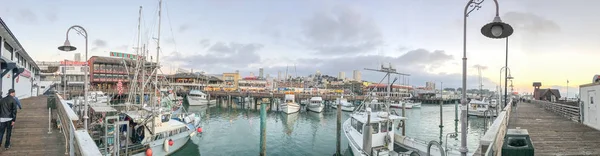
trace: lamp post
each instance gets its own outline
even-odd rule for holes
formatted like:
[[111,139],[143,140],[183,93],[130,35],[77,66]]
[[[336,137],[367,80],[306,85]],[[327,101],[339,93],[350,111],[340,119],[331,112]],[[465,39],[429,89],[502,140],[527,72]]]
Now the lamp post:
[[[512,75],[510,74],[507,75],[507,73],[511,73],[510,67],[509,69],[507,66],[500,68],[499,82],[500,84],[499,88],[500,86],[500,92],[498,93],[499,97],[498,101],[499,100],[501,100],[502,94],[502,88],[501,90],[502,82],[502,71],[504,68],[505,72],[505,85],[504,90],[506,91],[507,87],[506,85],[509,78],[509,76],[511,80],[514,77],[508,75]],[[503,103],[504,103],[504,106],[506,106],[506,98],[502,98],[505,100]],[[506,97],[506,92],[505,94]]]
[[69,39],[69,33],[72,29],[76,31],[85,38],[85,53],[86,67],[84,73],[84,118],[83,116],[84,122],[84,126],[85,130],[88,130],[88,78],[89,67],[88,62],[88,34],[86,30],[82,27],[78,25],[73,25],[67,30],[66,35],[66,39],[64,43],[64,45],[58,47],[59,50],[67,52],[76,50],[77,48],[71,45]]
[[[484,0],[469,0],[465,7],[463,19],[464,17],[463,25],[464,23],[463,32],[463,56],[462,87],[462,91],[461,106],[462,104],[461,113],[461,145],[460,149],[461,155],[466,156],[468,151],[467,144],[467,101],[466,97],[467,69],[466,44],[466,30],[467,18],[469,14],[476,9],[479,9]],[[512,27],[507,24],[502,22],[499,16],[499,8],[497,0],[494,0],[496,8],[496,12],[494,20],[492,22],[485,25],[481,28],[481,33],[485,36],[491,38],[505,38],[512,35],[513,31]]]

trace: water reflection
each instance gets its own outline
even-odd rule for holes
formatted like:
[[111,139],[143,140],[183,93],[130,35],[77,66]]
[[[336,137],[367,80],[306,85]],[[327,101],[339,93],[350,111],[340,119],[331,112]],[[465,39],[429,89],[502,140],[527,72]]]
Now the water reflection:
[[[259,152],[260,120],[259,105],[233,102],[204,106],[191,106],[187,108],[190,112],[197,113],[202,119],[201,123],[205,132],[199,137],[192,138],[191,143],[196,146],[187,145],[179,152],[173,154],[185,156],[202,154],[206,155],[255,155]],[[336,138],[336,110],[328,107],[321,113],[307,112],[303,109],[300,113],[287,114],[277,111],[277,104],[268,105],[267,124],[267,154],[292,156],[299,155],[331,155],[335,152]],[[439,106],[433,105],[423,105],[422,108],[406,110],[408,120],[406,134],[424,141],[439,140],[440,136]],[[469,120],[468,132],[468,142],[469,151],[476,151],[479,139],[483,134],[483,119],[472,117]],[[446,142],[445,137],[447,133],[453,133],[455,129],[454,114],[454,105],[443,105],[443,143],[445,147]],[[458,148],[460,144],[459,139],[448,138],[448,147]],[[347,150],[348,142],[342,133],[342,153],[349,154]],[[342,122],[348,118],[349,112],[342,112]],[[460,122],[457,127],[460,131]],[[400,108],[396,112],[401,113]]]

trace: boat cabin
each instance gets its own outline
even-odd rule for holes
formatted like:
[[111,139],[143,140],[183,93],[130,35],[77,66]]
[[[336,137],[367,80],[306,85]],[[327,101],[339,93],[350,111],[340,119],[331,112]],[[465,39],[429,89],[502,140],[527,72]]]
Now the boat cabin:
[[367,125],[368,116],[367,112],[360,112],[352,114],[350,119],[350,123],[344,126],[349,126],[351,130],[348,132],[351,137],[348,138],[352,144],[360,149],[363,149],[364,144],[362,144],[364,139],[368,137],[364,135],[367,126],[371,126],[371,134],[368,134],[370,139],[370,149],[375,153],[386,153],[394,150],[393,144],[394,140],[394,130],[401,126],[396,127],[393,125],[400,125],[401,121],[405,120],[407,118],[395,115],[391,115],[386,112],[382,111],[372,111],[369,124]]

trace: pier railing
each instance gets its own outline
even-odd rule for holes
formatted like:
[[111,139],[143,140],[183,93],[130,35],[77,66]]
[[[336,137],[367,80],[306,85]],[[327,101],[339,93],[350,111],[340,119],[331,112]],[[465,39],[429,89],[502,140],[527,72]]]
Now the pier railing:
[[98,148],[87,131],[77,126],[79,121],[79,117],[59,94],[56,94],[56,112],[57,126],[60,128],[62,133],[65,137],[66,147],[65,148],[68,153],[68,155],[73,156],[75,155],[80,156],[100,156],[101,154]]
[[533,100],[529,102],[533,104],[539,105],[545,109],[567,118],[577,122],[581,122],[580,113],[580,107],[578,106],[573,106],[565,104],[555,103],[547,101]]
[[489,128],[484,135],[480,140],[480,147],[483,156],[492,156],[497,155],[497,156],[501,155],[501,149],[504,141],[504,137],[508,128],[509,121],[512,109],[512,98],[508,102],[506,107],[499,113],[497,117]]

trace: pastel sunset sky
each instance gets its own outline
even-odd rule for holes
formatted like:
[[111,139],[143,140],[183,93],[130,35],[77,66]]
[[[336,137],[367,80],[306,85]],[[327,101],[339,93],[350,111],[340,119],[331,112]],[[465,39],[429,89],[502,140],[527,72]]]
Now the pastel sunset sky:
[[[177,68],[192,69],[214,74],[239,70],[243,74],[257,73],[262,66],[273,78],[289,64],[292,74],[307,75],[318,71],[335,77],[341,71],[351,78],[353,70],[378,67],[383,62],[391,62],[399,71],[411,74],[410,85],[423,86],[426,81],[443,82],[445,87],[459,87],[461,83],[463,40],[463,13],[467,0],[294,0],[267,1],[251,0],[163,0],[160,59],[163,73],[169,73]],[[515,32],[509,39],[509,66],[516,90],[520,92],[532,92],[532,82],[542,82],[544,88],[557,88],[564,92],[569,79],[570,97],[578,91],[578,85],[590,83],[600,64],[600,30],[599,0],[499,0],[501,20],[514,26]],[[136,53],[139,7],[143,5],[142,22],[142,43],[149,47],[149,52],[155,59],[158,18],[158,0],[115,0],[93,1],[69,0],[21,0],[17,1],[3,1],[0,7],[0,16],[35,61],[54,61],[73,58],[73,54],[60,51],[56,48],[64,42],[67,28],[73,25],[82,25],[89,33],[89,56],[108,56],[109,51]],[[481,67],[484,80],[484,88],[495,90],[505,59],[505,39],[488,39],[480,33],[480,27],[493,20],[495,8],[493,0],[485,0],[480,9],[471,13],[467,22],[467,47],[469,88],[476,88],[478,84],[477,66]],[[79,48],[77,52],[84,53],[84,38],[74,33],[70,33],[70,42]],[[383,74],[362,71],[363,79],[379,81]]]

